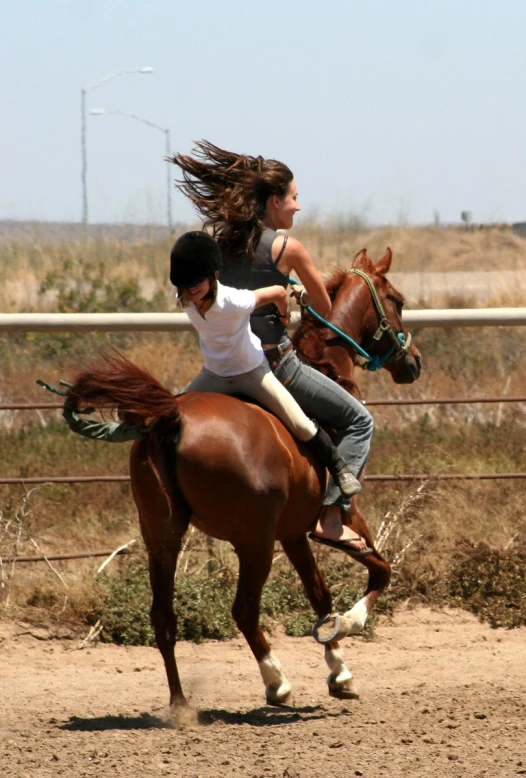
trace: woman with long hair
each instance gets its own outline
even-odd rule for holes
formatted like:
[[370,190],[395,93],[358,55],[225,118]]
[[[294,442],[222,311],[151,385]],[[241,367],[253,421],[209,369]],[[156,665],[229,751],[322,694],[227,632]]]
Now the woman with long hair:
[[[289,168],[280,161],[229,152],[203,140],[197,143],[192,155],[175,154],[168,159],[181,169],[183,178],[178,183],[181,190],[192,202],[221,249],[222,261],[219,280],[228,287],[254,290],[275,285],[288,289],[290,272],[295,272],[302,283],[291,291],[302,305],[310,305],[322,316],[327,316],[331,308],[331,302],[321,277],[309,253],[299,240],[276,232],[292,228],[295,214],[300,210],[297,185]],[[255,308],[250,319],[252,331],[260,340],[268,362],[275,376],[287,389],[307,415],[336,430],[334,441],[338,452],[358,480],[368,456],[373,428],[372,417],[362,404],[329,378],[301,362],[294,350],[283,319],[276,305],[271,302]],[[331,475],[324,502],[324,508],[311,539],[338,548],[352,555],[368,550],[364,540],[342,522],[342,512],[349,512],[351,494],[343,495]],[[357,480],[353,493],[359,492],[360,484]]]

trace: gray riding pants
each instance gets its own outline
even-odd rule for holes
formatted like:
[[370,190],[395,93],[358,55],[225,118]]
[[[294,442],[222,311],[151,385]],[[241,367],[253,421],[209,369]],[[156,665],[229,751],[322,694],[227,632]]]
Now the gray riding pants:
[[228,395],[242,394],[255,400],[265,407],[281,420],[289,430],[298,440],[305,441],[312,440],[318,429],[312,420],[308,418],[289,392],[273,374],[266,360],[259,367],[249,372],[234,376],[225,377],[217,375],[203,368],[199,374],[185,387],[184,392],[196,391],[207,392],[216,392]]
[[[359,477],[364,466],[369,452],[373,428],[373,418],[364,405],[331,379],[301,362],[294,350],[286,354],[279,362],[274,371],[274,375],[287,389],[307,415],[336,430],[334,441],[339,453],[348,465],[355,476]],[[342,495],[331,476],[327,489],[324,504],[329,505],[336,504],[348,509],[350,500]]]

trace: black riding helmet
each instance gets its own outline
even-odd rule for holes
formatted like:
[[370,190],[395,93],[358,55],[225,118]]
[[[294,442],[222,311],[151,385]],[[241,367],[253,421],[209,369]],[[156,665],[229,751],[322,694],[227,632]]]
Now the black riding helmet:
[[206,279],[212,277],[219,268],[221,261],[221,253],[217,242],[207,233],[199,231],[192,231],[184,234],[177,240],[172,249],[170,260],[170,280],[173,285],[182,289],[196,286]]

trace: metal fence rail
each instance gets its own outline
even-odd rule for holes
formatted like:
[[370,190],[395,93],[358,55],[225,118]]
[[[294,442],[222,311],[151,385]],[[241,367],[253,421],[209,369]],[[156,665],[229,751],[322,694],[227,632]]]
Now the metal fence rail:
[[[443,474],[431,473],[397,474],[381,474],[365,475],[364,481],[382,481],[386,482],[405,481],[440,480],[482,480],[501,479],[505,480],[526,478],[526,473],[520,472],[516,473],[483,473],[479,474],[469,473],[447,473]],[[19,484],[28,485],[65,483],[64,484],[107,482],[105,483],[126,483],[130,481],[130,477],[125,475],[115,475],[113,476],[70,476],[36,477],[14,477],[0,478],[0,485],[10,485]]]
[[[496,396],[494,397],[443,398],[391,399],[386,399],[364,400],[363,404],[367,406],[385,406],[443,404],[464,404],[495,403],[526,402],[526,396]],[[4,403],[0,405],[0,410],[46,410],[61,409],[64,405],[61,403]]]
[[12,477],[0,478],[0,485],[4,484],[25,484],[29,485],[42,484],[65,483],[83,483],[112,482],[129,482],[129,476],[123,475],[103,475],[99,476],[60,476],[38,477]]
[[[365,476],[364,481],[402,482],[406,481],[441,480],[499,480],[522,479],[526,478],[526,473],[451,473],[439,474],[433,473],[399,474],[374,474]],[[99,476],[88,476],[10,477],[0,478],[0,485],[11,485],[18,484],[29,485],[63,483],[67,484],[84,483],[126,483],[130,481],[129,475],[101,475]],[[440,398],[397,399],[391,400],[381,399],[364,402],[365,405],[372,406],[442,404],[453,404],[526,402],[526,397],[522,396],[505,397]],[[0,410],[61,409],[63,404],[58,403],[8,403],[0,405]]]
[[136,553],[128,548],[123,548],[114,552],[110,551],[101,551],[85,552],[65,554],[51,554],[31,555],[11,557],[5,557],[1,560],[3,564],[7,564],[23,562],[65,561],[83,559],[103,557],[108,557],[114,554],[115,556],[126,555]]
[[[79,334],[91,332],[174,331],[192,330],[187,314],[181,313],[47,313],[7,314],[0,314],[0,332],[74,332]],[[502,308],[430,309],[410,309],[404,312],[403,321],[408,326],[433,327],[484,326],[526,326],[526,307],[507,307]],[[295,327],[299,322],[300,316],[299,312],[293,312],[290,326]]]

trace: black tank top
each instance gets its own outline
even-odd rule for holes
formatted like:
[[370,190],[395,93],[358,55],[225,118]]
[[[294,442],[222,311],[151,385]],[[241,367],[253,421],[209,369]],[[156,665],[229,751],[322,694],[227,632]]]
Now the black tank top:
[[[229,255],[223,253],[223,262],[219,274],[219,279],[222,284],[239,289],[248,289],[253,290],[268,286],[279,285],[286,288],[289,282],[288,276],[276,268],[272,258],[272,245],[278,233],[271,229],[265,227],[255,252],[255,260],[251,259],[247,254]],[[287,337],[286,329],[280,321],[277,308],[273,303],[257,308],[251,316],[251,328],[264,345],[276,344],[283,340]]]

